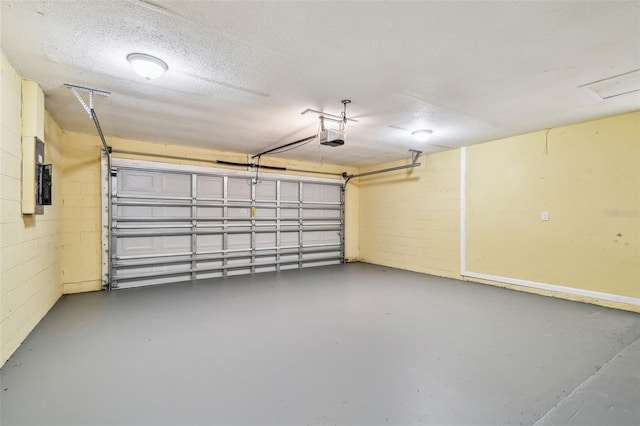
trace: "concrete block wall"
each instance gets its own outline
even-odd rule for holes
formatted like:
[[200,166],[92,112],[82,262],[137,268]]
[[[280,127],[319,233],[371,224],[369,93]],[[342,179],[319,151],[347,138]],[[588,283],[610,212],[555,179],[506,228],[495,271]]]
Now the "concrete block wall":
[[5,362],[62,294],[60,279],[60,261],[62,202],[60,191],[62,173],[60,145],[61,130],[49,116],[45,116],[45,160],[53,165],[53,206],[46,206],[44,215],[22,215],[21,197],[22,165],[21,119],[22,103],[21,89],[22,78],[2,54],[1,75],[0,148],[0,200],[1,204],[0,219],[0,365]]
[[[421,167],[359,178],[355,183],[359,188],[359,246],[360,260],[371,263],[446,277],[459,277],[459,258],[460,154],[458,149],[447,152],[420,157]],[[408,160],[363,169],[359,172],[408,164]]]
[[62,262],[61,266],[63,294],[101,290],[101,180],[100,147],[85,140],[91,136],[81,137],[72,133],[64,133],[62,142],[64,161],[64,169],[62,195],[64,202],[64,216],[62,224]]

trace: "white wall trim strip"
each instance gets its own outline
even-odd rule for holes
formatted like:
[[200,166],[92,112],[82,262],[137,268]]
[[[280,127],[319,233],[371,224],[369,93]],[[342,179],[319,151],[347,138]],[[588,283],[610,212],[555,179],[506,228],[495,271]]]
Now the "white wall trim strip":
[[636,298],[575,288],[518,279],[493,275],[464,271],[462,275],[467,277],[510,284],[568,294],[615,302],[619,302],[636,306],[640,306],[640,298]]
[[479,279],[550,291],[572,295],[628,304],[635,306],[640,306],[640,298],[630,297],[569,287],[514,278],[473,272],[466,270],[466,165],[467,161],[466,148],[462,147],[460,150],[460,276]]
[[464,276],[464,272],[466,271],[466,147],[462,147],[460,150],[460,274]]

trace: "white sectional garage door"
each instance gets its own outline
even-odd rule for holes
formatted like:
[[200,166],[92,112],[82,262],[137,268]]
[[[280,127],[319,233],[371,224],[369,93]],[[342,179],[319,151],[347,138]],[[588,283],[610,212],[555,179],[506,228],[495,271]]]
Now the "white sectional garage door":
[[341,180],[301,178],[289,176],[260,176],[257,183],[252,173],[213,169],[162,169],[161,163],[137,162],[114,159],[112,170],[110,288],[125,288],[231,275],[283,270],[342,263],[344,258],[344,205]]

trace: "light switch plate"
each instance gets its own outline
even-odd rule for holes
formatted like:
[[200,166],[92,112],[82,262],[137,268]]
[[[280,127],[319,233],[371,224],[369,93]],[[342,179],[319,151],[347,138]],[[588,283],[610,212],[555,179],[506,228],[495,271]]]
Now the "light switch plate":
[[542,221],[549,221],[549,212],[545,211],[541,213],[541,217]]

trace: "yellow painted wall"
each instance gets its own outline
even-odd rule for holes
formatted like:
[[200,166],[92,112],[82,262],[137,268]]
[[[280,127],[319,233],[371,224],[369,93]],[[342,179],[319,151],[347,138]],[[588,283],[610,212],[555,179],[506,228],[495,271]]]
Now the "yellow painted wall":
[[64,169],[62,191],[64,203],[62,230],[62,258],[61,262],[63,293],[74,293],[101,289],[101,198],[100,194],[101,186],[100,152],[98,148],[92,145],[84,143],[74,134],[64,133],[62,137],[62,150],[64,158]]
[[[371,263],[447,277],[458,277],[459,265],[459,206],[460,170],[459,151],[455,150],[437,154],[420,157],[421,167],[362,177],[349,184],[359,188],[360,207],[359,212],[360,260]],[[360,172],[406,164],[411,161],[400,161],[360,170]]]
[[[567,287],[567,292],[550,291],[472,278],[468,280],[636,311],[640,311],[636,305],[571,294],[571,288],[634,298],[640,298],[640,112],[626,114],[475,145],[467,148],[466,219],[466,271]],[[460,276],[460,149],[421,157],[422,167],[359,179],[359,195],[360,259],[366,262],[453,278],[466,279]],[[362,170],[392,167],[403,162],[393,162]],[[549,211],[550,221],[541,222],[541,211]]]
[[60,193],[62,178],[60,139],[61,131],[53,120],[45,113],[45,162],[53,164],[53,205],[44,207],[44,215],[22,215],[21,198],[21,165],[22,161],[21,122],[22,99],[21,94],[21,78],[3,54],[1,60],[0,164],[0,366],[5,362],[62,294],[62,287],[60,283],[60,242],[62,210],[62,200]]
[[[65,133],[62,138],[65,163],[63,182],[64,213],[62,263],[62,278],[64,293],[72,293],[97,290],[101,289],[101,219],[100,150],[101,142],[97,136],[74,133]],[[211,160],[220,160],[243,163],[247,161],[246,155],[173,145],[121,139],[108,137],[107,142],[115,151],[120,150]],[[355,187],[347,192],[346,231],[346,259],[356,259],[358,255],[358,191]],[[261,164],[267,165],[335,173],[352,173],[356,170],[340,166],[293,161],[275,157],[262,159]],[[221,168],[222,167],[201,161],[189,161],[115,153],[115,157],[142,159],[153,161],[187,164]],[[309,174],[309,176],[326,177],[321,175]],[[292,173],[298,175],[305,175],[302,173]]]
[[[636,112],[496,141],[467,148],[467,270],[475,272],[631,297],[640,298],[640,112]],[[542,211],[549,212],[549,221],[541,221]]]

